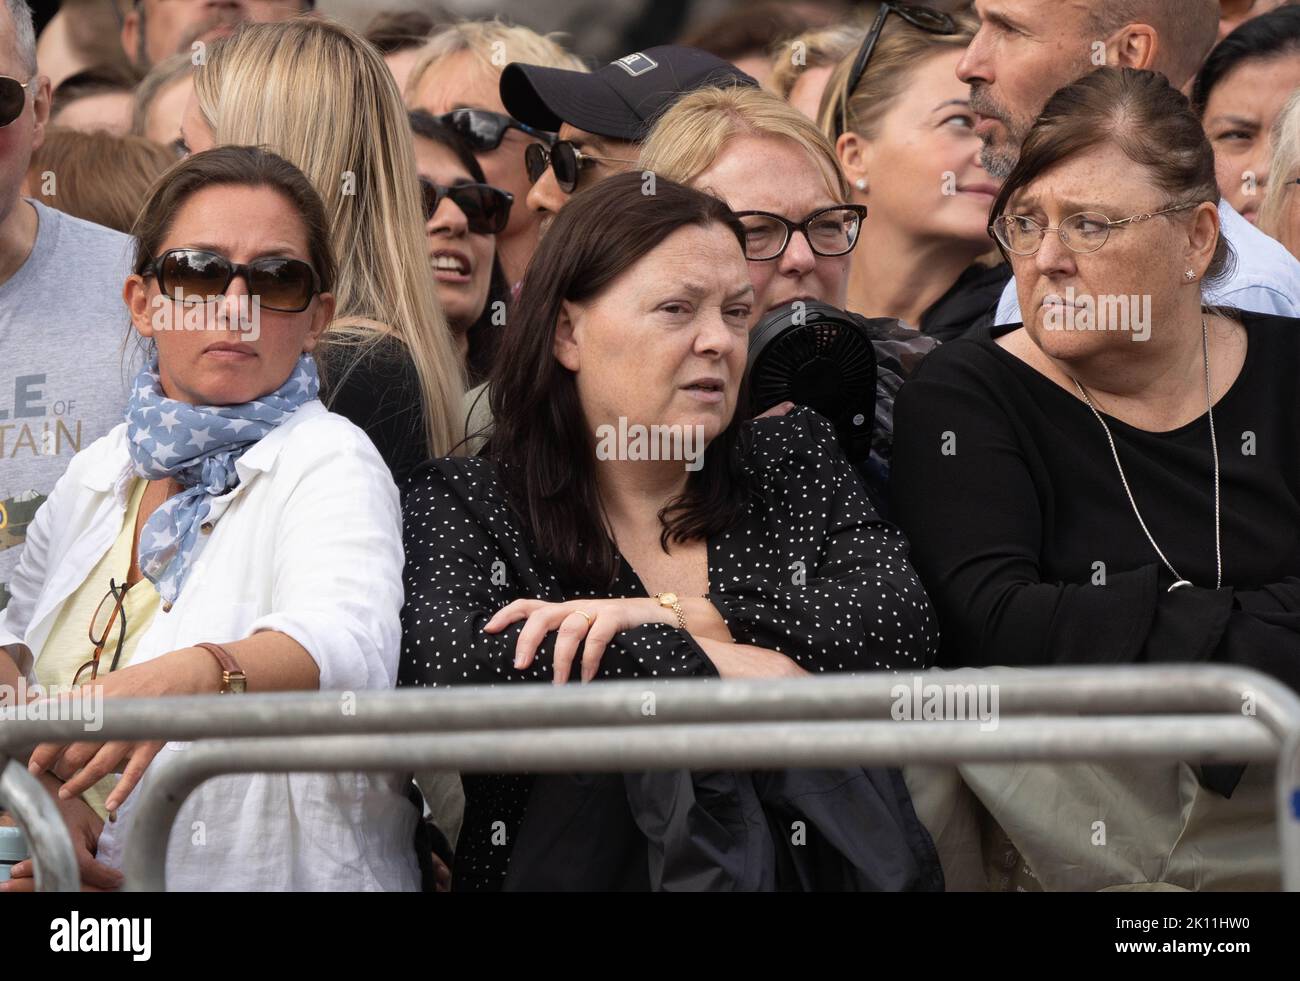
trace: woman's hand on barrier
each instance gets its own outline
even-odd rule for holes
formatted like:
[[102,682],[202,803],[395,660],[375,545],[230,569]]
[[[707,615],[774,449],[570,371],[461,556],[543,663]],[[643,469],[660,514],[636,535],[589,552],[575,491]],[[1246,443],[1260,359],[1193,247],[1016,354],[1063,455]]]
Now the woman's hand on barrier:
[[[164,745],[163,741],[134,741],[82,742],[73,743],[44,743],[38,746],[29,759],[28,768],[34,774],[51,773],[64,782],[59,792],[61,799],[75,798],[105,777],[120,771],[121,776],[105,803],[110,812],[116,810],[138,782],[152,760]],[[150,698],[201,691],[198,674],[202,669],[214,670],[215,662],[205,651],[198,650],[199,657],[179,661],[171,655],[111,672],[94,682],[100,689],[105,700],[134,697]],[[81,698],[79,693],[60,695],[64,698]],[[194,671],[180,670],[193,664]]]
[[[103,823],[93,809],[80,798],[64,799],[58,796],[59,781],[47,773],[40,777],[42,783],[56,800],[70,835],[77,860],[83,891],[112,891],[120,888],[123,880],[121,873],[97,861],[97,846]],[[14,864],[10,870],[10,881],[0,884],[0,891],[14,893],[35,892],[34,866],[29,858]]]
[[516,600],[495,613],[484,627],[485,632],[496,633],[521,620],[525,621],[516,644],[514,667],[523,671],[533,663],[538,649],[548,633],[557,632],[554,648],[554,682],[561,685],[568,680],[581,643],[581,677],[584,682],[594,678],[607,645],[618,632],[651,623],[666,622],[671,613],[650,598],[617,598],[573,601],[554,603],[531,599]]

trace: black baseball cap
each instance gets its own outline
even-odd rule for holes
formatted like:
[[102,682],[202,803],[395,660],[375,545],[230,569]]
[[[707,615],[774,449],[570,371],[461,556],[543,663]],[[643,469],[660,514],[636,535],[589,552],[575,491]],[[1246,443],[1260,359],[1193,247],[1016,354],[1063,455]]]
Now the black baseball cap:
[[507,112],[520,122],[553,133],[565,123],[599,136],[641,142],[658,116],[686,92],[709,85],[758,85],[756,80],[732,64],[703,50],[669,44],[626,55],[591,73],[516,63],[507,64],[500,78],[500,95]]

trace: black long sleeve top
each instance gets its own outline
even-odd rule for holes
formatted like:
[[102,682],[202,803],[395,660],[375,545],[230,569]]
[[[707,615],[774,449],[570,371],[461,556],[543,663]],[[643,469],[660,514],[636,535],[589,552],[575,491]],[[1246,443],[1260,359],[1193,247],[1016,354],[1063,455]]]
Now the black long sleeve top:
[[[784,417],[755,420],[745,465],[755,491],[742,522],[707,542],[710,595],[736,641],[780,651],[809,671],[866,671],[924,667],[930,663],[937,639],[927,599],[907,559],[907,544],[899,532],[877,516],[826,420],[803,408]],[[492,462],[484,458],[446,458],[433,461],[415,474],[405,496],[406,601],[399,685],[435,686],[550,681],[555,635],[547,636],[532,666],[523,671],[513,668],[513,653],[522,622],[491,636],[481,627],[498,610],[519,597],[559,602],[594,596],[637,597],[649,594],[625,560],[610,591],[561,581],[536,550],[506,498]],[[456,888],[499,888],[529,795],[529,777],[465,776],[467,804],[456,863]],[[716,675],[711,663],[688,632],[658,622],[619,633],[604,654],[597,679]]]
[[1170,432],[1147,432],[1107,417],[1134,498],[1156,542],[1181,575],[1196,585],[1166,592],[1173,580],[1142,531],[1119,476],[1105,433],[1087,405],[986,337],[955,340],[929,355],[897,401],[892,498],[895,516],[911,541],[916,566],[938,610],[943,638],[939,664],[958,666],[1217,661],[1250,665],[1300,687],[1300,386],[1300,320],[1236,312],[1247,329],[1248,349],[1240,375],[1213,409],[1220,456],[1223,588],[1216,589],[1213,463],[1208,415]]

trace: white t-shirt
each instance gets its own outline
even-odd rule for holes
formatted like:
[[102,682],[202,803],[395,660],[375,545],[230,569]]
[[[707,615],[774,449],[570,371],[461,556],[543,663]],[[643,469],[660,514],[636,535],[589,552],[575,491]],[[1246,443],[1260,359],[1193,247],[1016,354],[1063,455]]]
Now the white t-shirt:
[[[1227,201],[1221,199],[1219,206],[1222,233],[1234,250],[1236,261],[1232,275],[1216,288],[1205,290],[1206,304],[1233,307],[1253,312],[1300,318],[1300,262],[1279,243],[1242,218]],[[995,319],[995,325],[1022,323],[1023,319],[1019,306],[1016,280],[1014,276],[1008,283],[1000,300]]]

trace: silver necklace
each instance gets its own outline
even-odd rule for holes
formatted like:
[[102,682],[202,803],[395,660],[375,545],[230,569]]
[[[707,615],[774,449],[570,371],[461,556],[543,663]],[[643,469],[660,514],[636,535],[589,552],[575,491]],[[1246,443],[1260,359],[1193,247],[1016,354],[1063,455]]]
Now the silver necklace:
[[[1084,388],[1077,378],[1070,376],[1081,396],[1101,425],[1105,433],[1122,483],[1133,511],[1145,535],[1162,562],[1176,580],[1166,592],[1171,592],[1180,587],[1194,585],[1179,574],[1169,561],[1152,536],[1139,510],[1123,469],[1111,431]],[[1205,368],[1206,404],[1209,421],[1213,459],[1214,500],[1215,518],[1216,590],[1222,587],[1221,533],[1220,514],[1220,468],[1212,406],[1210,370],[1208,355],[1208,324],[1203,316],[1203,352]]]

